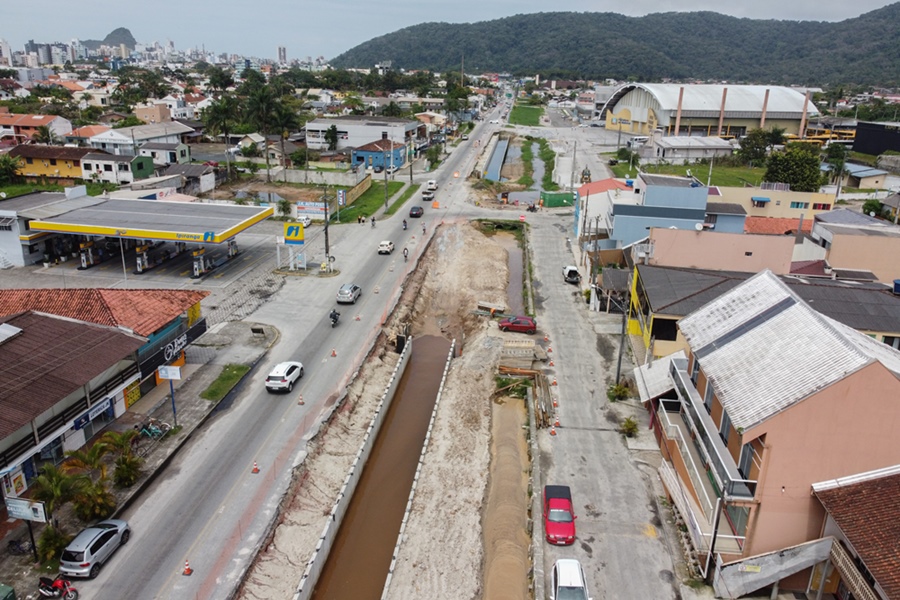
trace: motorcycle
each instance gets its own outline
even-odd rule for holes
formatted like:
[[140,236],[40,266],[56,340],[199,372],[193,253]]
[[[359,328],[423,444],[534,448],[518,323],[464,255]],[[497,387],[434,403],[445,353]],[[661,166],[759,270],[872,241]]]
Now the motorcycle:
[[51,598],[63,598],[66,600],[76,600],[79,596],[79,592],[74,588],[69,580],[65,579],[62,575],[58,575],[55,579],[51,579],[44,577],[40,577],[39,590],[42,597]]
[[407,228],[407,221],[405,220],[403,220],[402,224],[403,230],[406,230]]
[[329,316],[330,316],[331,324],[332,328],[335,327],[339,320],[340,314],[340,313],[336,311],[332,311]]
[[531,204],[526,210],[529,212],[537,212],[537,209],[535,205],[533,204]]

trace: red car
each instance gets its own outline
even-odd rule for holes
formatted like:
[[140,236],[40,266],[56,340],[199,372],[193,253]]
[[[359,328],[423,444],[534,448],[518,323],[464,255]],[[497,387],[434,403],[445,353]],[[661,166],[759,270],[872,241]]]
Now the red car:
[[548,485],[544,487],[543,502],[543,513],[546,539],[549,543],[557,545],[570,545],[574,543],[576,533],[575,524],[576,517],[573,510],[570,488],[566,486],[556,485]]
[[536,331],[536,320],[527,316],[516,316],[503,319],[498,324],[501,331],[507,331],[522,332],[528,334],[534,334]]

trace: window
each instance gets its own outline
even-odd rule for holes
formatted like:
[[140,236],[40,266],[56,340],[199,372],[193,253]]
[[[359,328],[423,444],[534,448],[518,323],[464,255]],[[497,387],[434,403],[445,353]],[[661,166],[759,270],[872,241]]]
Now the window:
[[697,380],[697,376],[699,372],[699,362],[695,355],[692,359],[691,381],[696,385]]
[[799,202],[791,202],[790,204],[790,208],[795,209],[806,209],[809,207],[809,203]]
[[106,172],[113,172],[112,165],[106,164],[104,165],[103,166],[103,170]]
[[79,167],[80,165],[78,160],[74,160],[72,164],[75,167]]
[[708,413],[711,412],[712,401],[714,396],[714,392],[713,387],[710,380],[707,379],[705,390],[704,401],[704,405]]
[[57,165],[57,160],[55,159],[50,159],[50,165],[54,166]]
[[749,479],[750,468],[752,463],[752,459],[753,451],[751,443],[747,443],[742,446],[738,467],[739,472],[744,479]]
[[883,341],[886,344],[896,349],[900,350],[900,337],[888,336],[884,336]]
[[84,163],[83,167],[85,171],[90,171],[92,170],[92,166],[91,163]]
[[724,411],[723,410],[719,434],[723,441],[727,445],[731,426],[731,422],[727,412]]
[[813,209],[818,210],[826,210],[824,211],[830,210],[831,206],[830,204],[826,203],[814,203],[813,205]]
[[29,157],[27,157],[26,160],[26,164],[33,164],[33,159]]
[[118,171],[123,172],[128,171],[128,165],[125,163],[119,163],[118,166]]

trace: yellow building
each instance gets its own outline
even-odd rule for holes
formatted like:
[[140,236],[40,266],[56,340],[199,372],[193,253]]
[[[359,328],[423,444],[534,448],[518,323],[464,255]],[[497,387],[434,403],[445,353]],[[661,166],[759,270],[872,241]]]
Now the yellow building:
[[85,155],[97,151],[92,148],[79,148],[39,145],[19,145],[12,148],[9,152],[10,156],[18,158],[20,163],[18,174],[30,181],[38,180],[43,178],[57,180],[61,183],[72,183],[82,179],[82,160]]

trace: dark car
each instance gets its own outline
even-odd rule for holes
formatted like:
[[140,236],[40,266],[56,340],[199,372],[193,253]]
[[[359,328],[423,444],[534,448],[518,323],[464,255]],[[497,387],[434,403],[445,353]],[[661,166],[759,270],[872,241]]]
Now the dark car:
[[501,331],[507,331],[522,332],[528,334],[534,334],[536,331],[536,322],[533,318],[526,316],[516,316],[503,319],[497,324]]
[[377,165],[373,167],[373,172],[375,173],[379,173],[383,172],[384,169],[383,166]]
[[410,208],[409,215],[410,218],[416,218],[424,216],[424,209],[420,206],[414,206]]

